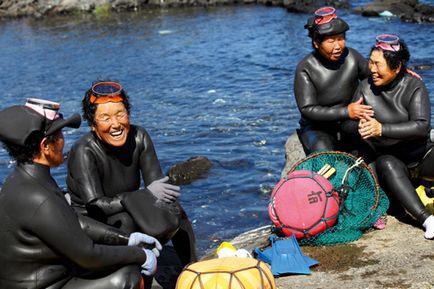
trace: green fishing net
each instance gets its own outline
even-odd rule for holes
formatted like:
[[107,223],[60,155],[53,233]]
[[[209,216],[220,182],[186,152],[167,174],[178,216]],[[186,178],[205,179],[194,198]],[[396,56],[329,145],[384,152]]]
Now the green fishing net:
[[340,208],[337,223],[323,232],[308,238],[299,240],[300,245],[310,245],[314,246],[338,244],[351,242],[360,238],[366,230],[370,229],[379,218],[385,213],[389,206],[389,201],[384,191],[380,188],[373,172],[369,166],[363,161],[358,162],[357,158],[349,154],[341,152],[319,152],[310,155],[293,165],[289,172],[296,170],[306,170],[318,172],[327,164],[336,169],[336,172],[328,178],[334,189],[338,192],[340,201]]

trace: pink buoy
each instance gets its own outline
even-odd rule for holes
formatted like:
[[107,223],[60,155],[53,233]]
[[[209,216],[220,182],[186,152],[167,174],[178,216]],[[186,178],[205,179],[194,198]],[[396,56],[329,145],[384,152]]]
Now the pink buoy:
[[337,192],[333,190],[332,184],[324,177],[316,173],[306,170],[298,170],[291,173],[285,178],[281,179],[273,189],[271,199],[268,208],[269,215],[272,222],[282,233],[288,236],[294,233],[297,239],[308,238],[322,232],[336,223],[339,212],[339,198]]

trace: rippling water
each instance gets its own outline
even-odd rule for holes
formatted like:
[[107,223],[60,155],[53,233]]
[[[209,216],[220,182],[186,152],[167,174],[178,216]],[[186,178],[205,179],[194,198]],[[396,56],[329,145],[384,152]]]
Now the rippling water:
[[[24,19],[0,23],[0,86],[2,107],[24,102],[27,97],[46,98],[61,101],[64,114],[80,111],[80,100],[92,81],[103,78],[117,79],[124,85],[133,103],[131,122],[146,127],[153,139],[164,171],[175,163],[196,155],[203,155],[212,160],[213,166],[208,177],[183,187],[181,201],[192,221],[197,235],[200,254],[243,231],[269,223],[266,207],[271,189],[278,180],[284,164],[284,142],[297,125],[299,115],[292,92],[294,70],[298,61],[310,51],[310,42],[303,27],[307,16],[287,13],[285,9],[260,6],[232,6],[207,8],[165,9],[136,13],[118,14],[103,18],[91,16],[63,17],[41,20]],[[347,45],[355,48],[367,56],[376,34],[386,32],[398,33],[406,40],[412,53],[411,65],[434,64],[434,26],[427,24],[406,24],[394,19],[366,18],[339,11],[352,28],[347,35]],[[13,167],[5,151],[0,150],[0,180],[4,179]],[[66,132],[66,150],[89,128],[84,124],[80,129]],[[417,70],[424,78],[432,98],[434,94],[434,70]],[[65,166],[52,170],[60,186],[65,186]]]

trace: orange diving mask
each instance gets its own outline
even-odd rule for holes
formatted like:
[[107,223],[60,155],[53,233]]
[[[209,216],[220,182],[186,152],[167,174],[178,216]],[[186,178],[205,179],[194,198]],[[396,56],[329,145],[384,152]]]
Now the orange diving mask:
[[99,82],[93,85],[91,89],[90,103],[95,104],[102,104],[110,102],[122,102],[124,99],[122,95],[123,87],[119,83],[115,82],[107,81],[102,81],[104,82]]

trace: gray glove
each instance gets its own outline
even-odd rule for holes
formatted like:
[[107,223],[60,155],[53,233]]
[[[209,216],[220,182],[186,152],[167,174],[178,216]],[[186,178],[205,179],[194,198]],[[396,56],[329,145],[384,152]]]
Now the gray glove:
[[157,269],[157,260],[155,255],[152,251],[147,249],[143,249],[146,254],[146,258],[147,256],[145,263],[141,265],[142,268],[141,273],[147,276],[151,276],[155,274]]
[[171,203],[175,201],[180,195],[180,187],[166,183],[169,179],[168,175],[158,180],[153,181],[150,185],[147,186],[147,189],[159,200],[163,201],[167,203]]
[[153,237],[143,233],[138,232],[134,232],[129,236],[128,245],[129,246],[137,246],[148,247],[145,245],[153,245],[155,246],[151,250],[157,258],[158,257],[159,257],[162,246],[158,240]]

